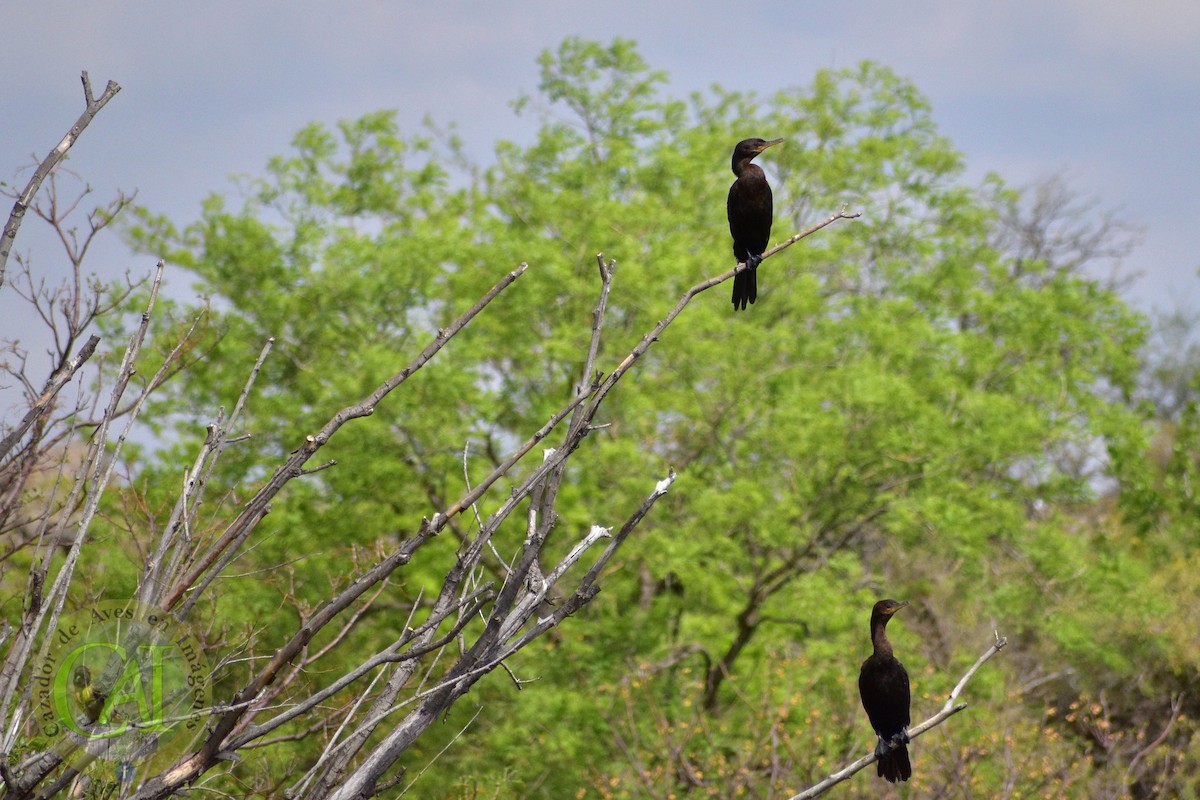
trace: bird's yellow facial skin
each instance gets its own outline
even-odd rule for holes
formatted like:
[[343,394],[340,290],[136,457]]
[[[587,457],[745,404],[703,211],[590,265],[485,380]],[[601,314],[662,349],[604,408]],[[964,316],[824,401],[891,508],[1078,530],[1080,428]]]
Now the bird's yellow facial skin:
[[767,141],[756,150],[760,153],[766,149],[780,143],[784,141],[783,137],[775,140]]

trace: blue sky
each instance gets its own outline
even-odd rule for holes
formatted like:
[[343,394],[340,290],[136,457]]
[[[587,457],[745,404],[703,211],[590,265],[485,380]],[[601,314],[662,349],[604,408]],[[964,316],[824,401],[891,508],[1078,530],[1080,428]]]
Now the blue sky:
[[[507,104],[520,93],[536,89],[536,55],[572,34],[606,41],[616,36],[635,39],[651,67],[669,72],[671,92],[680,95],[716,84],[764,93],[809,82],[815,70],[876,59],[912,79],[931,100],[939,127],[966,156],[972,181],[993,170],[1017,184],[1063,172],[1072,186],[1145,228],[1144,239],[1125,266],[1142,274],[1128,295],[1141,309],[1200,306],[1199,258],[1192,240],[1200,219],[1200,9],[1196,0],[943,2],[731,3],[667,0],[655,2],[321,2],[77,2],[8,0],[0,11],[0,76],[0,180],[23,185],[31,154],[45,155],[83,109],[78,73],[87,68],[98,93],[109,78],[124,88],[80,139],[69,164],[95,188],[96,200],[137,188],[139,202],[182,223],[194,218],[204,195],[229,191],[231,173],[258,174],[269,156],[284,152],[295,130],[313,120],[330,122],[383,108],[397,108],[404,129],[414,131],[425,114],[456,124],[472,155],[486,160],[498,138],[530,141],[537,119],[514,116]],[[90,268],[109,274],[150,269],[111,236],[93,252]],[[43,243],[30,220],[17,243],[42,275],[66,274],[59,251]],[[727,164],[714,164],[713,181],[727,182]],[[12,287],[4,287],[0,309],[13,309]]]

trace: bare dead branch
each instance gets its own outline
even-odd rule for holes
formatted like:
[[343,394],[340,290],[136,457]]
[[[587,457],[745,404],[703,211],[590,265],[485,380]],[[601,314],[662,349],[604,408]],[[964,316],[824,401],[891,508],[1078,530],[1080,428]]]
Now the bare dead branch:
[[[510,495],[488,519],[470,544],[460,552],[458,559],[445,577],[440,593],[434,604],[434,614],[451,607],[459,588],[474,570],[497,528],[570,454],[571,450],[560,448],[549,452],[548,456]],[[368,712],[367,719],[340,748],[317,785],[304,796],[324,798],[339,785],[348,766],[378,724],[396,710],[395,700],[415,670],[416,663],[411,661],[395,672]],[[499,622],[511,608],[530,563],[530,548],[526,547],[523,562],[512,568],[492,609],[485,632],[452,670],[464,672],[472,682],[495,667],[501,659],[488,662],[486,667],[474,670],[468,665],[475,664],[492,645],[499,630]],[[447,524],[452,512],[459,513],[473,502],[472,497],[483,492],[477,487],[450,509],[425,522],[415,538],[424,541]],[[584,392],[554,414],[550,421],[517,450],[525,454],[560,423],[589,395]],[[453,686],[457,680],[441,682],[436,688],[440,692]],[[434,690],[419,691],[409,702],[425,698]],[[422,647],[434,636],[432,629],[423,635]],[[400,725],[410,731],[411,718]],[[489,484],[501,476],[495,474],[488,479]],[[515,455],[505,462],[517,463]],[[420,708],[412,714],[424,714]]]
[[959,681],[951,692],[942,708],[943,712],[950,709],[969,680],[994,654],[1007,645],[1007,639],[999,636],[998,632],[994,632],[995,642],[975,663]]
[[[475,721],[483,710],[482,705],[471,718],[441,749],[422,768],[417,774],[396,797],[402,797],[413,787],[429,767],[434,763],[448,750],[457,742],[466,731]],[[379,788],[382,791],[391,788],[381,784]]]
[[[117,440],[110,445],[108,441],[108,429],[121,400],[134,374],[137,357],[148,332],[150,319],[158,298],[164,266],[159,260],[146,307],[139,326],[131,336],[101,424],[92,437],[84,463],[72,491],[72,498],[78,499],[86,487],[89,495],[77,521],[71,521],[68,515],[62,515],[56,527],[54,540],[63,540],[68,523],[75,525],[75,532],[66,556],[48,592],[42,597],[42,589],[51,565],[52,547],[45,547],[42,562],[30,575],[30,603],[19,633],[0,672],[0,719],[7,719],[18,681],[32,655],[36,634],[44,629],[40,656],[44,656],[51,642],[66,600],[67,592],[84,541],[115,467],[118,455],[147,396],[147,392],[142,393]],[[18,786],[35,786],[57,765],[61,756],[53,751],[48,751],[38,768],[25,771]]]
[[1172,698],[1169,718],[1160,735],[1150,742],[1143,748],[1136,753],[1130,761],[1125,773],[1125,780],[1127,784],[1132,784],[1136,776],[1136,767],[1143,758],[1166,740],[1177,721],[1182,707],[1184,697],[1181,693]]
[[81,367],[91,358],[100,340],[100,336],[92,335],[75,356],[48,378],[42,391],[35,402],[18,425],[11,430],[0,443],[0,459],[4,459],[30,428],[35,421],[47,413],[53,405],[60,391],[70,382]]
[[607,304],[617,263],[615,259],[605,262],[603,253],[597,253],[597,262],[602,284],[601,291],[595,308],[592,315],[592,332],[587,355],[581,374],[581,380],[576,386],[576,394],[580,393],[595,369],[595,362],[598,354],[603,326],[607,308]]
[[[409,561],[416,550],[445,527],[445,515],[435,515],[435,519],[424,524],[417,535],[405,541],[399,548],[318,610],[233,699],[231,709],[216,721],[204,745],[169,771],[147,782],[135,797],[164,797],[211,767],[224,750],[223,743],[245,713],[246,703],[256,697],[320,630],[372,586]],[[377,404],[425,364],[499,294],[526,271],[528,265],[522,264],[503,278],[448,328],[440,330],[434,340],[406,367],[383,383],[360,403],[342,409],[315,435],[310,435],[247,505],[207,554],[181,579],[162,605],[173,608],[200,576],[217,561],[226,548],[245,539],[268,511],[270,501],[286,483],[299,475],[302,465],[348,421],[372,414]]]
[[[269,337],[262,349],[228,420],[224,419],[223,410],[209,427],[203,444],[191,470],[185,478],[183,490],[173,509],[155,553],[147,562],[139,588],[139,602],[148,605],[159,605],[161,592],[174,581],[178,579],[181,566],[192,553],[189,531],[195,520],[209,480],[217,462],[231,441],[229,437],[231,428],[235,425],[265,361],[275,342],[274,337]],[[176,546],[181,530],[185,540],[183,546]]]
[[[227,749],[235,750],[300,716],[354,683],[379,666],[390,663],[397,663],[419,658],[449,642],[467,623],[471,615],[493,595],[493,587],[488,584],[464,598],[460,605],[430,618],[416,629],[406,629],[400,638],[386,649],[360,664],[327,687],[312,695],[281,714],[259,725],[249,728],[245,732],[230,740]],[[448,634],[423,646],[402,650],[407,645],[413,642],[428,631],[435,630],[451,615],[458,612],[459,608],[466,608],[467,612]]]
[[410,364],[387,380],[363,400],[336,413],[316,435],[309,435],[301,446],[292,452],[288,460],[256,494],[213,546],[177,584],[164,601],[163,607],[171,611],[178,603],[183,595],[229,546],[244,539],[267,512],[271,501],[288,482],[299,475],[302,467],[342,426],[351,420],[371,415],[379,402],[427,363],[485,307],[526,271],[529,265],[522,263],[494,286],[448,328],[439,330],[435,338]]
[[111,79],[99,98],[94,97],[88,73],[84,71],[81,76],[86,104],[85,110],[56,146],[39,165],[25,188],[17,198],[0,238],[0,286],[3,286],[7,261],[19,228],[32,201],[44,180],[61,161],[96,115],[122,88]]

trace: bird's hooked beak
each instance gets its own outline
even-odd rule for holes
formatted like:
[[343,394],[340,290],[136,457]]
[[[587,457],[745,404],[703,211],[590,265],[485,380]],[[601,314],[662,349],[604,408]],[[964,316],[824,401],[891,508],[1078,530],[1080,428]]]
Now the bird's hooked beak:
[[768,148],[783,142],[785,138],[780,138],[768,141],[767,141],[757,148],[756,153],[760,153]]
[[888,617],[892,616],[902,608],[910,605],[908,601],[898,601],[898,604],[887,609],[886,613]]

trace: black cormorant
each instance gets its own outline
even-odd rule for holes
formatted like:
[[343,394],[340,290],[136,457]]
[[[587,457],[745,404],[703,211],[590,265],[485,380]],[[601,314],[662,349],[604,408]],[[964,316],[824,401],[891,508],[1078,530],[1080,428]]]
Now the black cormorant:
[[[859,679],[860,696],[872,726],[879,738],[875,749],[878,774],[889,782],[906,781],[911,777],[912,771],[906,746],[908,739],[907,728],[910,722],[910,687],[908,675],[902,664],[896,659],[886,633],[886,625],[891,616],[909,603],[886,599],[876,603],[872,610],[870,625],[873,654],[862,663]],[[896,740],[898,745],[889,751],[886,743]]]
[[735,147],[732,157],[732,170],[737,177],[730,188],[727,200],[727,214],[733,242],[733,252],[738,262],[745,262],[746,269],[734,276],[732,299],[735,311],[755,302],[757,294],[756,269],[767,246],[772,225],[773,203],[772,191],[761,168],[750,162],[762,151],[783,141],[783,138],[767,141],[757,137],[740,141]]

